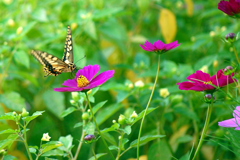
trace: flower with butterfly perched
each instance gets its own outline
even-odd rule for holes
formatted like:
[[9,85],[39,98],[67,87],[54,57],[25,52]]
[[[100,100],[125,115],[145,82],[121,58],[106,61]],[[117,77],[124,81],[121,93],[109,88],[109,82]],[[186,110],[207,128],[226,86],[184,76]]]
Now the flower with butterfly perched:
[[175,48],[181,44],[177,44],[178,42],[179,41],[175,41],[173,42],[168,44],[164,44],[162,41],[158,40],[159,41],[155,41],[154,44],[153,44],[148,41],[145,42],[144,45],[140,44],[140,46],[143,50],[147,51],[154,52],[162,54],[174,48]]
[[83,91],[87,91],[98,86],[102,84],[112,77],[114,73],[114,70],[111,70],[105,71],[94,77],[97,73],[99,71],[100,67],[100,66],[96,64],[94,65],[90,65],[83,67],[83,69],[78,70],[74,79],[69,79],[63,82],[65,83],[61,84],[67,87],[56,88],[52,89],[55,91],[60,92],[70,92]]
[[209,93],[214,93],[212,92],[216,91],[216,87],[223,87],[236,81],[236,79],[233,79],[232,76],[234,76],[234,73],[231,73],[231,75],[224,75],[223,69],[222,69],[218,71],[216,75],[211,76],[207,73],[205,73],[200,70],[199,70],[187,77],[187,78],[189,81],[182,82],[176,84],[179,85],[179,89],[182,90],[188,90],[201,91],[205,91]]

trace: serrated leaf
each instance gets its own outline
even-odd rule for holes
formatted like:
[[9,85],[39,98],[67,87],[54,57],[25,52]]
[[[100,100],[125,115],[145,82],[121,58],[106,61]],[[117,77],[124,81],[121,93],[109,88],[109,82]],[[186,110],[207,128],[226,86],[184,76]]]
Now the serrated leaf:
[[160,10],[159,16],[158,23],[161,29],[161,32],[166,43],[169,43],[173,41],[175,37],[177,31],[177,27],[176,18],[175,16],[170,10],[166,9],[161,9],[161,12]]
[[[98,153],[100,154],[96,154],[97,159],[107,154],[105,153]],[[95,160],[95,157],[94,156],[88,159],[89,160]]]
[[43,112],[46,112],[44,111],[37,111],[33,113],[32,116],[28,116],[23,118],[23,120],[27,121],[26,122],[26,125],[31,121],[41,115],[42,115]]
[[30,64],[30,62],[28,54],[22,50],[20,50],[16,51],[13,55],[13,56],[16,62],[26,67],[27,68],[29,68]]
[[70,107],[68,108],[61,113],[60,117],[62,117],[62,118],[70,114],[76,110],[76,108],[74,107]]
[[0,150],[1,150],[8,146],[12,146],[11,145],[18,137],[18,135],[16,134],[12,134],[8,136],[7,139],[5,139],[1,141],[0,142]]
[[81,127],[83,124],[83,122],[78,122],[80,123],[76,123],[73,128]]
[[107,101],[108,100],[101,102],[94,106],[93,109],[93,113],[95,114],[98,110],[102,108]]
[[[139,144],[140,146],[146,144],[146,143],[155,139],[165,137],[165,135],[146,135],[148,136],[144,136],[140,138],[140,143]],[[131,141],[130,147],[137,147],[137,145],[138,139],[134,140],[132,143]]]
[[0,134],[7,134],[12,133],[16,133],[16,131],[12,129],[6,129],[8,130],[4,130],[0,132]]
[[21,96],[19,93],[15,92],[12,91],[12,92],[5,93],[0,95],[0,102],[4,104],[6,107],[15,111],[22,111],[22,108],[26,107],[25,106],[25,101]]

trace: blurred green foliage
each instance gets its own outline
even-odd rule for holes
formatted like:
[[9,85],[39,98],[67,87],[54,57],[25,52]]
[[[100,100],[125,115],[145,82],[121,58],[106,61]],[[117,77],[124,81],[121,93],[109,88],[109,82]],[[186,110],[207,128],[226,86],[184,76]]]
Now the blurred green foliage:
[[[204,67],[205,71],[213,75],[219,70],[235,62],[234,55],[229,45],[224,43],[221,39],[229,32],[237,32],[240,25],[237,20],[229,18],[217,9],[217,1],[205,0],[198,0],[193,2],[194,11],[192,15],[187,14],[187,6],[184,0],[171,0],[167,1],[159,0],[123,0],[119,1],[111,0],[73,0],[67,1],[53,0],[49,1],[45,0],[40,1],[30,0],[1,0],[0,5],[0,99],[1,104],[0,115],[12,110],[19,111],[25,106],[30,113],[45,110],[44,114],[29,124],[28,141],[30,145],[38,145],[43,133],[48,132],[53,140],[57,140],[62,136],[73,135],[74,153],[82,130],[73,126],[81,120],[81,112],[74,112],[63,118],[60,116],[64,110],[70,107],[70,93],[64,93],[54,92],[52,88],[61,86],[64,81],[71,77],[71,73],[63,73],[56,77],[52,76],[45,77],[40,64],[30,55],[31,49],[42,50],[61,58],[63,54],[67,25],[71,25],[73,38],[73,48],[74,60],[79,68],[89,64],[99,64],[101,67],[100,72],[109,69],[115,69],[115,76],[101,87],[92,100],[96,104],[103,101],[109,100],[97,114],[97,120],[100,124],[100,129],[112,126],[112,120],[117,120],[120,114],[127,113],[130,108],[138,113],[144,109],[150,94],[149,88],[153,82],[157,66],[156,54],[143,51],[139,46],[147,40],[151,42],[158,40],[164,41],[161,30],[158,24],[160,11],[164,8],[169,10],[175,15],[177,23],[177,33],[175,38],[181,45],[161,56],[161,67],[157,88],[152,101],[151,107],[158,107],[155,111],[148,115],[144,124],[142,136],[159,133],[166,135],[163,141],[155,141],[148,143],[140,148],[140,155],[148,155],[149,159],[171,159],[171,155],[177,158],[184,156],[192,147],[200,135],[204,123],[207,105],[203,101],[204,94],[190,91],[179,91],[176,82],[184,81],[188,75]],[[215,93],[217,101],[214,106],[209,132],[212,137],[207,137],[201,153],[199,159],[235,159],[231,146],[226,147],[219,145],[220,141],[215,133],[219,128],[217,121],[232,117],[229,107],[238,105],[230,101],[223,93]],[[78,159],[89,159],[92,155],[90,146],[84,143]],[[138,121],[132,128],[132,132],[128,137],[131,142],[137,138],[140,123]],[[144,88],[129,88],[128,84],[135,82],[140,79],[146,84]],[[136,156],[136,149],[131,149],[119,159],[124,160]],[[23,144],[16,143],[9,150],[9,154],[15,150],[25,153]],[[170,96],[165,99],[159,96],[159,88],[168,88]],[[95,153],[105,153],[102,142],[98,141],[95,145]],[[10,122],[0,121],[0,130],[6,129],[8,125],[15,128]],[[117,134],[111,133],[114,144],[117,140]],[[234,88],[229,86],[230,93],[234,96],[235,92]],[[212,153],[206,152],[207,148],[211,149]],[[239,42],[235,43],[239,51]],[[110,155],[106,155],[101,159],[105,159]],[[224,146],[228,146],[226,140]]]

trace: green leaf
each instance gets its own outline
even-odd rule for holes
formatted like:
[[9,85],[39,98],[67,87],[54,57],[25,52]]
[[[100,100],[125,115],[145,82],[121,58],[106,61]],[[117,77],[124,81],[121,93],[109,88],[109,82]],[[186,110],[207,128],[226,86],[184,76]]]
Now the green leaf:
[[61,148],[64,148],[62,150],[66,151],[70,151],[69,150],[72,146],[73,137],[70,135],[65,136],[67,137],[60,137],[59,140],[63,145]]
[[93,109],[93,113],[95,114],[98,110],[102,108],[107,101],[108,100],[101,102],[94,106]]
[[26,125],[31,121],[41,115],[42,115],[43,112],[46,112],[44,111],[37,111],[33,113],[32,116],[28,116],[23,118],[22,119],[26,121]]
[[110,151],[111,150],[118,150],[118,147],[113,145],[108,147]]
[[14,116],[15,117],[13,114],[13,112],[7,112],[9,113],[5,113],[5,115],[0,116],[0,119],[9,120],[15,120]]
[[180,113],[178,114],[184,115],[191,119],[198,121],[199,121],[199,119],[197,115],[194,113],[196,112],[194,112],[188,108],[186,107],[174,107],[173,109],[175,113]]
[[124,150],[124,146],[128,141],[129,143],[129,139],[125,138],[123,138],[122,143],[122,147]]
[[116,146],[117,144],[113,136],[108,133],[102,133],[103,138],[110,143]]
[[38,149],[34,148],[29,147],[30,154],[31,153],[36,154],[37,150]]
[[52,156],[62,156],[62,158],[65,154],[64,151],[57,149],[53,149],[53,150],[46,152],[40,156],[47,156],[45,157]]
[[95,11],[92,16],[93,20],[97,20],[103,18],[105,18],[109,16],[112,16],[117,13],[121,11],[122,10],[124,9],[119,7],[118,7],[115,7],[111,8],[107,8],[109,9],[105,8],[104,10],[95,10]]
[[192,136],[188,135],[186,135],[179,137],[176,141],[179,143],[184,143],[192,141],[193,137],[192,139]]
[[25,51],[21,50],[17,50],[13,55],[14,58],[16,62],[26,67],[27,68],[29,68],[30,64],[29,56],[28,55]]
[[[98,153],[100,154],[96,154],[97,159],[107,154],[108,153]],[[88,159],[89,160],[95,160],[95,157],[94,156]]]
[[15,130],[11,129],[6,129],[8,130],[4,130],[0,132],[0,134],[4,134],[15,133],[17,134]]
[[15,92],[12,91],[12,92],[5,93],[0,95],[0,102],[4,104],[6,107],[15,111],[22,111],[22,108],[26,107],[25,106],[25,100],[21,97],[19,93]]
[[11,155],[8,155],[4,156],[2,160],[19,160],[17,158]]
[[0,142],[0,150],[1,150],[8,146],[9,148],[11,146],[14,141],[18,138],[18,135],[16,134],[12,134],[8,136],[7,139],[5,139],[1,141]]
[[63,94],[64,93],[59,92],[55,92],[51,89],[52,90],[47,90],[43,95],[43,99],[49,111],[50,111],[55,115],[60,118],[62,117],[60,116],[62,112],[63,112],[65,108],[64,104],[65,98]]
[[[146,135],[148,136],[144,136],[140,138],[140,143],[139,144],[140,146],[146,144],[146,143],[155,139],[165,137],[165,135]],[[132,143],[131,141],[130,147],[137,147],[137,145],[138,139],[134,140]]]
[[120,125],[121,124],[115,123],[111,126],[111,127],[103,129],[102,131],[101,129],[101,133],[105,133],[111,131],[117,131],[119,129]]
[[46,10],[43,8],[37,8],[33,10],[32,15],[33,18],[41,22],[47,22],[48,20]]
[[57,141],[52,141],[43,145],[42,146],[43,150],[42,148],[42,153],[44,153],[51,150],[59,147],[63,145],[63,144]]
[[95,129],[95,125],[91,122],[87,123],[84,127],[84,130],[86,134],[90,134],[94,135]]
[[76,110],[76,108],[74,107],[70,107],[68,108],[62,112],[60,116],[63,118],[64,117],[70,114]]
[[123,129],[124,133],[126,133],[128,136],[131,132],[131,126],[129,125],[127,126]]
[[37,22],[35,21],[31,22],[30,22],[25,26],[23,27],[23,31],[20,33],[19,37],[23,37],[24,36],[35,26]]
[[83,122],[78,122],[80,123],[76,123],[73,128],[81,127],[83,124]]
[[122,104],[113,104],[113,105],[106,107],[99,111],[97,115],[96,116],[96,120],[99,126],[104,122],[110,117],[114,114],[120,109],[122,108]]
[[[132,125],[142,118],[144,114],[145,110],[143,110],[138,116],[131,124]],[[155,107],[157,108],[148,108],[147,113],[146,111],[146,115],[147,115],[159,107]]]
[[116,98],[117,99],[117,103],[119,103],[123,101],[125,99],[131,95],[129,91],[118,91]]
[[172,155],[170,154],[172,154],[168,144],[163,140],[159,140],[161,141],[156,142],[150,146],[152,147],[149,148],[148,155],[148,159],[154,159],[159,160],[157,159],[162,160],[160,159],[167,160],[172,160]]

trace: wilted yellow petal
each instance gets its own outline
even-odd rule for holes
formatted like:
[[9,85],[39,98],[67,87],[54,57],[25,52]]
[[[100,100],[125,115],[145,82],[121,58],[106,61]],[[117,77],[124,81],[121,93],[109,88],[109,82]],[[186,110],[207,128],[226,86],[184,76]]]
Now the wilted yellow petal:
[[162,34],[164,39],[166,43],[169,43],[173,41],[175,37],[177,29],[176,17],[175,16],[170,10],[165,9],[161,9],[159,16],[159,18],[158,22],[161,29]]
[[187,12],[188,16],[192,16],[193,15],[193,11],[194,7],[192,0],[185,0],[185,2],[187,6]]

